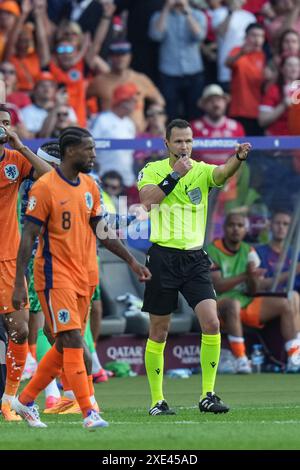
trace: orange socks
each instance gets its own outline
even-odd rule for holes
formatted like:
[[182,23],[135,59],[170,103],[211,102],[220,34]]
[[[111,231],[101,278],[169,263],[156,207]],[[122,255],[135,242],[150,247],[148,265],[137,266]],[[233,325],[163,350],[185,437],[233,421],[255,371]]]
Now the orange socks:
[[61,383],[63,387],[64,392],[65,391],[67,391],[71,390],[71,388],[69,384],[68,380],[64,371],[65,370],[63,370],[60,377]]
[[28,349],[28,343],[26,342],[22,344],[17,344],[10,340],[9,339],[8,350],[6,356],[7,376],[5,390],[4,394],[14,396],[17,392],[20,383],[26,360]]
[[62,368],[63,362],[63,354],[59,353],[54,344],[51,349],[47,352],[40,362],[37,370],[33,377],[28,384],[21,393],[19,398],[20,402],[26,405],[28,403],[34,401],[38,394],[54,379],[60,374]]
[[229,334],[228,338],[231,350],[234,356],[237,358],[241,357],[246,356],[246,352],[244,340],[242,337],[234,337],[230,335]]
[[94,396],[95,391],[94,388],[93,381],[93,377],[92,375],[88,375],[88,381],[89,389],[89,393],[90,397]]
[[63,369],[70,387],[74,393],[82,412],[84,417],[87,417],[87,412],[93,408],[89,397],[90,393],[89,388],[89,384],[83,357],[83,348],[64,348],[63,353]]

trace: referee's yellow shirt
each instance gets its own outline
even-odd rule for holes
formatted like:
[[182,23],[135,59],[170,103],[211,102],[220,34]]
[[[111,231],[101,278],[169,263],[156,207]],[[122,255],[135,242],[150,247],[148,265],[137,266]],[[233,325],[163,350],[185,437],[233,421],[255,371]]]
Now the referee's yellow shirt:
[[[208,194],[211,187],[218,187],[213,179],[213,170],[217,166],[191,160],[192,166],[191,170],[184,176],[179,181],[171,193],[162,200],[160,204],[152,206],[150,214],[151,224],[151,230],[150,241],[162,246],[186,250],[202,247],[205,235],[208,204]],[[169,158],[155,162],[149,163],[140,171],[138,178],[138,189],[140,190],[147,185],[158,185],[169,173],[173,171],[169,164]]]

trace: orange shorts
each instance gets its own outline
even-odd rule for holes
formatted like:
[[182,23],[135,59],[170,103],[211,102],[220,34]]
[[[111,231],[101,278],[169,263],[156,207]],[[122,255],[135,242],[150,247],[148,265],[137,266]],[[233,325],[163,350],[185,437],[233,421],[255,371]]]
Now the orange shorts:
[[260,322],[260,317],[261,307],[263,299],[262,297],[255,297],[251,302],[246,308],[241,309],[240,314],[241,322],[248,326],[249,326],[257,328],[263,328],[264,325]]
[[79,329],[82,335],[84,332],[89,312],[90,300],[90,296],[81,296],[71,289],[48,289],[50,290],[39,291],[37,292],[42,309],[47,323],[54,337],[59,333],[70,330]]
[[[16,271],[16,259],[12,260],[0,261],[0,314],[6,314],[11,313],[15,311],[15,309],[12,304],[12,297],[14,288]],[[24,308],[27,309],[29,308],[29,303],[28,301]],[[26,289],[27,289],[26,279],[25,281]],[[27,293],[27,300],[28,298],[28,291]]]

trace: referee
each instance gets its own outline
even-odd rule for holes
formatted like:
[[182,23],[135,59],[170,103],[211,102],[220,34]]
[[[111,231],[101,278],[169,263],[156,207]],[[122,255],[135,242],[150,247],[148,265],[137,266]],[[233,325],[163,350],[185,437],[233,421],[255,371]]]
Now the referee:
[[145,364],[152,400],[149,415],[166,415],[175,414],[164,399],[163,386],[164,351],[172,312],[177,308],[178,292],[181,292],[198,317],[202,332],[200,361],[202,370],[202,393],[199,404],[200,412],[226,413],[230,410],[214,392],[214,387],[220,352],[220,336],[215,293],[210,276],[210,260],[202,248],[205,234],[209,191],[211,187],[220,187],[238,170],[252,146],[247,143],[238,145],[235,154],[223,165],[217,166],[191,160],[193,140],[192,130],[189,123],[180,119],[175,119],[167,126],[165,143],[169,154],[168,158],[147,164],[139,174],[138,181],[141,202],[151,214],[151,240],[153,244],[149,250],[146,265],[152,273],[152,277],[146,286],[142,310],[150,313],[150,330],[145,352]]

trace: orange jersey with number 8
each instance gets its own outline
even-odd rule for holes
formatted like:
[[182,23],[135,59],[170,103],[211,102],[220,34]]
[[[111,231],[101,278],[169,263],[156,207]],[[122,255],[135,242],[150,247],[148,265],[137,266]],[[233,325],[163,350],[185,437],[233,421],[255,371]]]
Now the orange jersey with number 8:
[[70,181],[65,178],[58,168],[42,176],[33,186],[30,192],[26,215],[27,220],[34,222],[42,227],[40,235],[38,250],[35,259],[34,274],[36,291],[55,288],[61,288],[71,289],[81,295],[89,295],[89,265],[91,228],[89,223],[91,218],[99,216],[101,212],[100,197],[99,191],[94,181],[90,176],[80,173],[76,183]]

